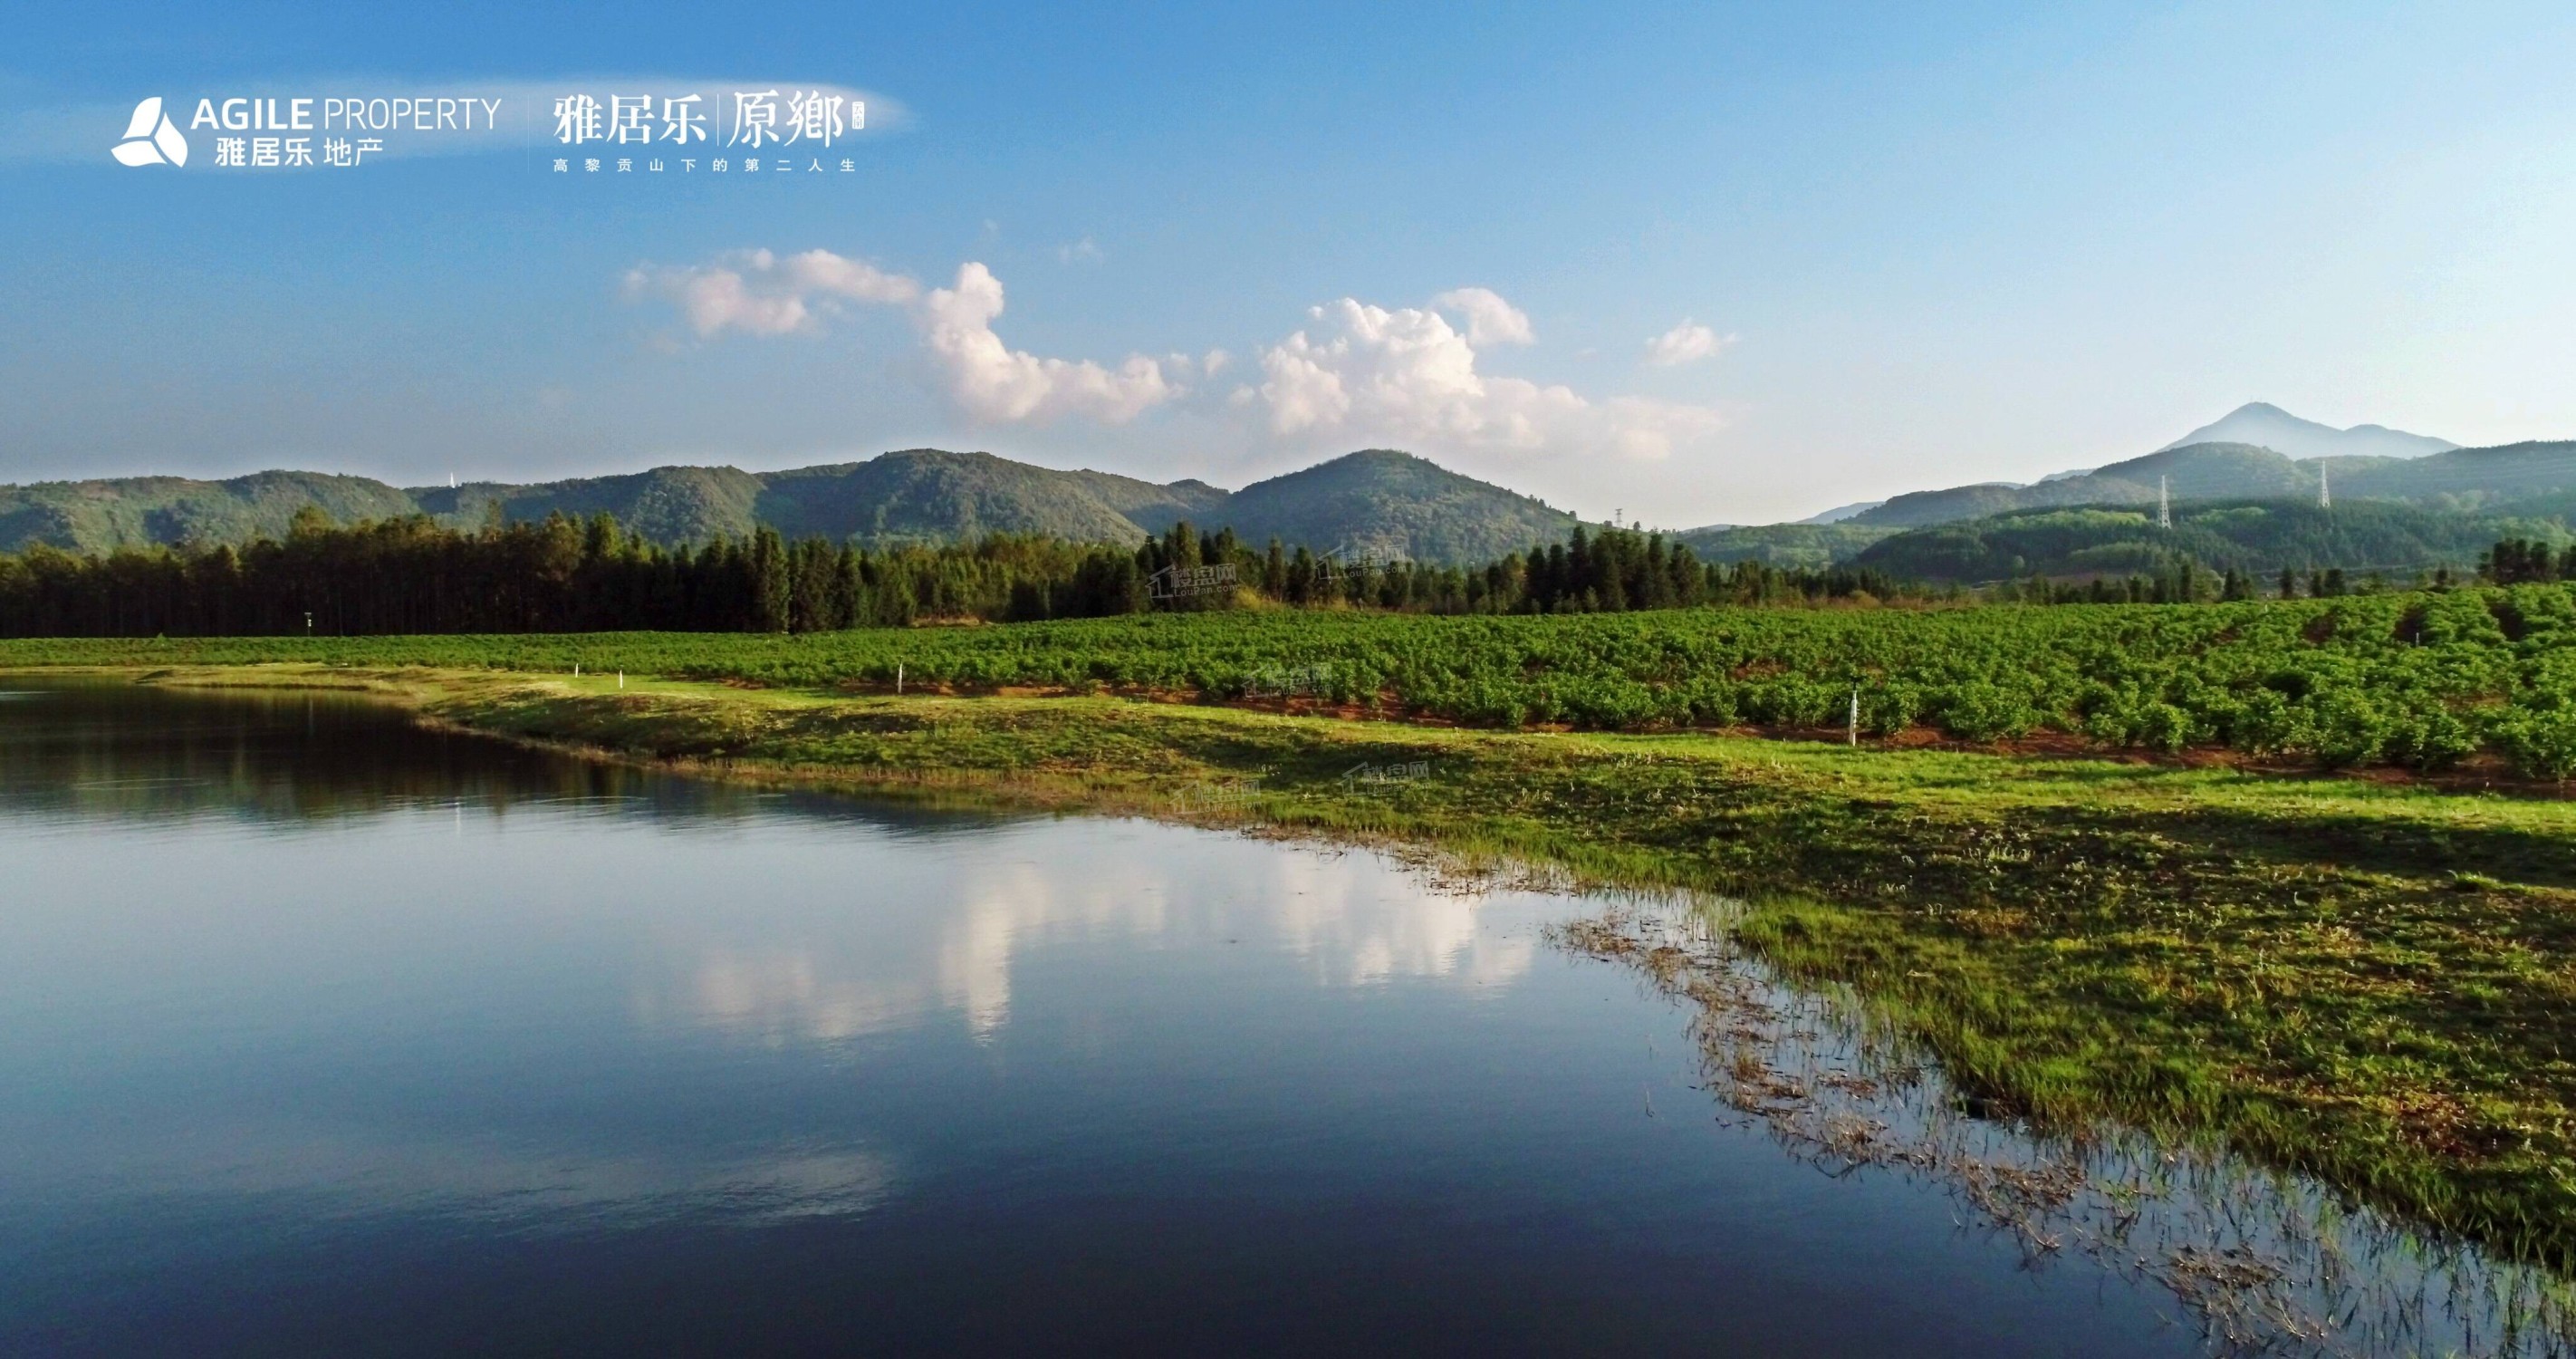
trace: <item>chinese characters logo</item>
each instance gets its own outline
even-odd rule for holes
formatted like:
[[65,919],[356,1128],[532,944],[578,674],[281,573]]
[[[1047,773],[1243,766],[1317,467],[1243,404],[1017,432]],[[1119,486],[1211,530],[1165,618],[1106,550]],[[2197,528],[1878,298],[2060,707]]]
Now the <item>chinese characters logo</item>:
[[[629,154],[611,156],[617,173],[633,172],[640,151],[648,174],[665,171],[667,151],[683,173],[694,173],[703,158],[710,172],[726,172],[738,165],[743,172],[853,172],[856,163],[843,157],[827,167],[823,153],[866,126],[866,102],[827,90],[773,90],[732,90],[726,99],[712,103],[701,93],[665,96],[574,93],[553,100],[554,140],[568,148],[600,143]],[[765,157],[747,154],[696,156],[696,149],[748,153],[770,148],[781,154]],[[600,156],[580,157],[584,172],[597,173],[604,164]],[[574,157],[553,159],[556,173],[569,173]],[[724,141],[714,142],[712,122],[722,117]]]

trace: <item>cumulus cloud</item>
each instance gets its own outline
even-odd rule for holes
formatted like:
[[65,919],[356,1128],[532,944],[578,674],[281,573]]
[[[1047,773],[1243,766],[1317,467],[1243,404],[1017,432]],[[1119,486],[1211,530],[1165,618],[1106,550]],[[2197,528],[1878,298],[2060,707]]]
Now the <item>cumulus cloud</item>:
[[1686,319],[1669,330],[1645,341],[1648,363],[1661,367],[1677,366],[1711,358],[1734,341],[1734,336],[1719,337],[1711,328]]
[[1467,321],[1466,336],[1469,345],[1480,348],[1503,343],[1527,345],[1535,342],[1534,330],[1528,317],[1492,290],[1479,287],[1468,287],[1447,291],[1433,298],[1430,305],[1435,310],[1461,316]]
[[[1548,455],[1604,454],[1653,461],[1716,431],[1723,421],[1712,408],[1632,397],[1590,399],[1568,387],[1479,371],[1480,350],[1535,342],[1528,316],[1489,288],[1461,288],[1439,294],[1421,307],[1383,307],[1347,297],[1309,311],[1310,325],[1256,351],[1227,403],[1280,440],[1308,444],[1381,442],[1428,452]],[[1218,348],[1199,357],[1131,355],[1117,364],[1040,356],[1011,347],[994,327],[1006,308],[1004,285],[982,262],[963,262],[948,287],[926,287],[914,278],[818,249],[785,256],[754,250],[728,253],[698,266],[640,266],[625,277],[629,296],[667,300],[697,337],[813,335],[861,306],[898,307],[913,322],[929,372],[960,410],[979,421],[1010,423],[1076,418],[1121,425],[1186,396],[1188,384],[1233,369],[1235,358]],[[1729,342],[1687,320],[1649,345],[1653,362],[1678,363],[1709,356]]]
[[991,326],[1004,309],[1004,287],[980,261],[962,264],[952,287],[926,290],[917,280],[819,249],[781,258],[766,250],[730,252],[700,266],[639,266],[624,279],[629,297],[658,297],[671,303],[701,340],[732,332],[763,337],[815,332],[854,304],[896,306],[908,310],[952,401],[977,419],[1005,422],[1042,421],[1073,414],[1121,424],[1180,393],[1155,359],[1131,355],[1114,370],[1093,362],[1041,357],[1010,349]]
[[836,312],[842,303],[909,304],[920,296],[919,284],[905,276],[884,273],[865,263],[817,249],[781,258],[766,249],[730,252],[703,266],[643,266],[629,272],[624,282],[629,296],[656,296],[672,302],[697,336],[709,339],[730,329],[761,337],[817,331],[823,318]]
[[[1463,333],[1435,308],[1461,294],[1444,294],[1428,308],[1383,308],[1348,298],[1309,311],[1314,333],[1301,329],[1261,354],[1262,383],[1237,390],[1236,404],[1262,407],[1275,435],[1377,439],[1431,449],[1525,453],[1604,452],[1631,458],[1658,459],[1720,427],[1720,416],[1709,408],[1635,398],[1591,401],[1567,387],[1477,372],[1476,313],[1452,301],[1469,325]],[[1490,316],[1510,315],[1526,336],[1527,319],[1489,292]],[[1489,328],[1488,342],[1527,342],[1496,336]]]
[[916,312],[927,347],[948,379],[950,395],[971,415],[994,421],[1044,420],[1066,415],[1082,415],[1121,424],[1178,394],[1155,359],[1133,354],[1114,371],[1092,362],[1044,358],[1009,349],[990,325],[1004,309],[1003,286],[982,263],[970,262],[960,266],[954,286],[927,293]]

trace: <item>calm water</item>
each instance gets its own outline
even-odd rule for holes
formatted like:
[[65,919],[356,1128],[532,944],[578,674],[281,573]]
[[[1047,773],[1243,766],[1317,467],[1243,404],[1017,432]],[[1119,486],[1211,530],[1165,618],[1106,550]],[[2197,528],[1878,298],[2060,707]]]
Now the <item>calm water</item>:
[[1677,1008],[1619,968],[1551,948],[1541,929],[1584,905],[1536,894],[1456,895],[1383,860],[1128,821],[950,816],[642,776],[419,733],[373,710],[327,701],[72,688],[0,699],[0,1353],[906,1351],[1353,1352],[1957,1355],[2196,1353],[2167,1296],[2077,1262],[2036,1270],[1935,1186],[1884,1175],[1829,1178],[1715,1114]]

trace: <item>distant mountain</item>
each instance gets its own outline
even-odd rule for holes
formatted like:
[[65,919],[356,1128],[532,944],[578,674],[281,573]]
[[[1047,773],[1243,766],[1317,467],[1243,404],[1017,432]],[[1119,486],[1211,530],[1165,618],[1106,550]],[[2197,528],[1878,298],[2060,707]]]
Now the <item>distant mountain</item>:
[[1758,526],[1715,526],[1684,531],[1674,536],[1701,561],[1728,565],[1749,559],[1773,567],[1821,568],[1849,558],[1875,542],[1899,532],[1896,528],[1856,524],[1806,522]]
[[[2267,498],[2315,495],[2321,474],[2339,497],[2432,500],[2460,509],[2559,488],[2576,489],[2576,462],[2561,470],[2549,454],[2524,452],[2502,457],[2470,457],[2504,450],[2464,450],[2446,440],[2366,424],[2341,430],[2297,417],[2267,403],[2251,403],[2151,454],[2091,469],[2055,473],[2032,485],[1991,482],[1904,494],[1854,515],[1853,522],[1902,527],[1959,521],[2043,507],[2153,502],[2164,477],[2175,499]],[[2548,449],[2558,445],[2518,445],[2517,450]]]
[[497,510],[508,522],[541,520],[556,510],[581,518],[608,511],[633,533],[664,543],[703,542],[718,536],[739,537],[753,530],[764,478],[729,467],[671,466],[630,474],[529,485],[474,482],[458,488],[419,488],[408,491],[416,509],[454,527],[477,527]]
[[146,477],[0,488],[0,551],[38,542],[85,550],[188,541],[247,541],[258,536],[283,537],[295,512],[312,504],[342,521],[412,513],[415,508],[408,494],[367,478],[280,471],[212,482],[173,477]]
[[1807,525],[1823,525],[1843,522],[1878,507],[1884,501],[1863,501],[1836,507],[1794,522]]
[[865,462],[766,474],[755,517],[791,536],[874,541],[947,541],[999,532],[1034,533],[1080,541],[1135,543],[1205,499],[1129,478],[1042,468],[979,453],[919,449],[887,453]]
[[2329,459],[2330,481],[2336,498],[2367,497],[2429,501],[2461,507],[2491,506],[2509,512],[2513,501],[2548,494],[2576,491],[2576,441],[2535,441],[2497,447],[2457,449],[2425,457],[2402,460]]
[[2338,505],[2364,500],[2398,500],[2447,509],[2509,511],[2514,501],[2576,490],[2576,440],[2450,451],[2409,458],[2351,455],[2294,460],[2273,450],[2244,444],[2194,444],[2112,464],[2087,473],[2024,486],[1992,483],[1899,495],[1851,522],[1905,528],[1966,520],[2029,509],[2090,504],[2153,504],[2162,478],[2174,501],[2317,498],[2322,478]]
[[2329,510],[2309,500],[2204,502],[2175,510],[2173,529],[2156,528],[2152,510],[2101,505],[2020,510],[1972,520],[1910,529],[1878,541],[1851,558],[1851,564],[1911,579],[1978,584],[2039,574],[2061,579],[2153,573],[2184,555],[2212,570],[2240,569],[2264,577],[2283,569],[2331,566],[2405,574],[2442,566],[2467,569],[2500,536],[2536,536],[2563,542],[2567,531],[2553,520],[2467,514],[2390,502],[2339,502]]
[[510,523],[608,512],[639,535],[669,544],[744,537],[765,523],[789,535],[880,544],[953,540],[997,532],[1036,533],[1076,540],[1134,544],[1184,518],[1209,531],[1230,525],[1252,544],[1274,537],[1320,551],[1369,552],[1443,563],[1477,561],[1565,536],[1575,519],[1526,496],[1447,471],[1413,455],[1381,449],[1359,452],[1232,493],[1196,480],[1159,484],[1102,472],[1051,469],[984,454],[913,448],[857,462],[757,474],[728,467],[667,466],[637,473],[545,483],[399,489],[364,478],[276,471],[216,482],[154,477],[0,487],[0,552],[40,543],[77,551],[283,537],[296,510],[315,504],[340,523],[421,513],[452,527],[475,527],[497,514]]
[[2257,402],[2244,405],[2217,421],[2193,431],[2165,446],[2166,450],[2207,443],[2237,443],[2265,447],[2297,459],[2343,456],[2416,457],[2461,447],[2449,441],[2368,424],[2341,429],[2302,419],[2268,403]]
[[1373,553],[1436,562],[1476,562],[1568,536],[1577,519],[1534,498],[1448,471],[1424,459],[1391,449],[1358,451],[1303,470],[1253,484],[1193,518],[1206,527],[1232,526],[1238,537],[1257,545],[1271,538],[1343,554]]
[[2176,499],[2279,498],[2316,494],[2316,473],[2271,450],[2248,444],[2194,444],[2116,463],[2083,474],[2064,476],[2023,487],[1994,483],[1902,495],[1856,517],[1854,522],[1899,527],[1958,521],[2038,507],[2096,504],[2153,503],[2163,487]]

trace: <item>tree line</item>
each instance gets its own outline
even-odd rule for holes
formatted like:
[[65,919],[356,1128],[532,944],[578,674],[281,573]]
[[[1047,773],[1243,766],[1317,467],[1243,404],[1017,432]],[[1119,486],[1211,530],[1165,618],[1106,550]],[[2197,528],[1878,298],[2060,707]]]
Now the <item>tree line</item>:
[[2576,581],[2576,543],[2555,552],[2548,542],[2533,539],[2509,538],[2497,542],[2480,557],[2478,570],[2481,579],[2499,585],[2549,583],[2563,580]]
[[0,557],[0,636],[358,635],[604,631],[807,632],[941,620],[1017,621],[1270,604],[1451,614],[1613,612],[1719,603],[1780,604],[1892,596],[1905,588],[1877,572],[1699,563],[1688,547],[1662,535],[1604,527],[1474,567],[1335,557],[1272,542],[1256,550],[1227,530],[1205,533],[1185,522],[1135,548],[1008,533],[941,545],[869,547],[817,538],[791,542],[765,526],[748,537],[669,547],[628,534],[610,514],[452,529],[419,515],[340,526],[308,506],[281,539],[77,555],[43,545]]
[[[2056,604],[2233,602],[2261,597],[2266,589],[2260,578],[2232,567],[2215,573],[2184,555],[2157,572],[2066,581],[2043,576],[2001,583],[1985,593],[1995,601]],[[2356,578],[2341,567],[2311,568],[2305,572],[2284,566],[2269,589],[2269,596],[2283,600],[2340,598],[2357,594],[2375,594],[2402,588],[2446,590],[2460,583],[2447,565],[2419,575],[2406,586],[2391,582],[2383,571]],[[2481,554],[2475,577],[2479,582],[2498,585],[2576,581],[2576,544],[2560,550],[2541,540],[2505,538]]]

